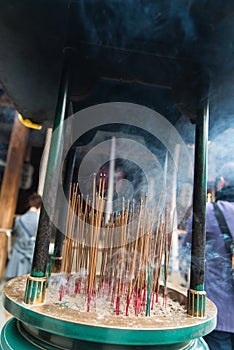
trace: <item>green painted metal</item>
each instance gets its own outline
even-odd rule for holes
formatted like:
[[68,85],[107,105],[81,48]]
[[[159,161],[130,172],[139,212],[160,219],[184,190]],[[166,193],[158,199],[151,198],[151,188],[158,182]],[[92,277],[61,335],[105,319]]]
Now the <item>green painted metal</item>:
[[[101,343],[77,340],[73,340],[66,337],[62,338],[58,338],[54,343],[51,343],[50,339],[52,339],[49,332],[47,337],[41,334],[39,330],[36,337],[26,330],[23,325],[13,318],[6,323],[2,330],[1,337],[1,341],[0,346],[1,350],[34,350],[39,348],[46,350],[54,350],[58,349],[57,344],[62,349],[91,350],[132,350],[137,348],[131,345],[125,345],[105,344]],[[208,350],[208,347],[202,338],[197,338],[187,343],[169,344],[164,345],[142,346],[138,347],[139,350],[160,350],[177,350],[181,349],[186,350]],[[56,335],[53,335],[53,338],[56,339]]]
[[200,320],[199,324],[196,324],[192,326],[184,327],[162,329],[148,328],[135,329],[127,328],[120,328],[101,326],[94,326],[65,321],[58,318],[50,317],[36,312],[32,309],[28,308],[23,305],[14,302],[5,296],[4,297],[4,307],[19,320],[34,327],[53,333],[72,338],[81,340],[109,344],[107,343],[127,345],[141,345],[170,344],[187,342],[196,338],[201,337],[208,333],[216,327],[216,317],[208,319]]
[[[192,236],[191,259],[190,288],[199,291],[204,291],[204,281],[205,259],[206,231],[206,212],[207,170],[206,163],[207,165],[208,136],[209,105],[208,100],[206,100],[198,111],[196,126],[195,152],[194,173],[193,211]],[[196,307],[200,307],[198,303]]]
[[204,284],[200,284],[202,285],[197,285],[195,289],[198,291],[203,291],[204,289]]
[[18,333],[16,325],[16,321],[15,319],[11,319],[6,323],[2,329],[1,334],[1,343],[0,341],[1,350],[11,350],[15,349],[20,350],[18,349],[27,350],[35,350],[35,347],[27,341]]
[[[56,199],[57,188],[53,185],[57,181],[53,179],[57,173],[60,165],[61,149],[63,138],[63,123],[65,118],[65,114],[67,106],[68,97],[69,81],[72,52],[72,48],[64,48],[64,63],[60,81],[59,92],[57,102],[52,135],[50,148],[43,194],[43,202],[41,209],[34,255],[31,272],[31,276],[36,277],[43,277],[46,275],[48,251],[51,231],[51,223],[45,208],[43,204],[49,202],[52,208],[54,208]],[[28,294],[26,290],[26,295]]]
[[43,271],[33,271],[32,274],[33,277],[44,277],[45,275]]

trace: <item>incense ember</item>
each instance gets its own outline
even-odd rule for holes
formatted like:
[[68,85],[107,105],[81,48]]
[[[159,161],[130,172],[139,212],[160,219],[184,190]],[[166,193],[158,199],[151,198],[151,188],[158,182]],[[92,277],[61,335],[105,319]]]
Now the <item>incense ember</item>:
[[[61,273],[51,275],[49,281],[49,294],[52,300],[67,307],[89,312],[94,312],[101,308],[118,316],[122,315],[149,316],[155,312],[162,300],[165,308],[168,302],[167,291],[167,284],[172,235],[173,219],[170,223],[167,210],[160,216],[158,208],[160,203],[157,203],[156,208],[149,208],[147,195],[139,203],[122,200],[122,209],[116,213],[111,213],[107,222],[105,214],[106,199],[104,194],[105,182],[105,177],[101,175],[96,191],[96,177],[94,175],[92,200],[86,199],[79,192],[78,184],[71,186],[70,195],[70,210],[67,217],[66,232],[66,237],[63,244],[62,263]],[[163,287],[162,296],[160,296],[160,282],[163,278]]]

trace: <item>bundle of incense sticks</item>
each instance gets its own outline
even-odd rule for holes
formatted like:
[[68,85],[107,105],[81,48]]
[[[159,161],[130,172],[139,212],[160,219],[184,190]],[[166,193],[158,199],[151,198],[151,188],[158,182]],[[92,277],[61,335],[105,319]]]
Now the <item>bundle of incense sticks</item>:
[[[84,198],[79,192],[78,184],[72,184],[70,192],[70,209],[67,217],[66,228],[66,236],[63,247],[62,271],[67,275],[67,284],[61,286],[59,299],[61,302],[64,294],[75,295],[81,294],[87,299],[87,312],[95,309],[98,298],[112,306],[115,310],[116,315],[124,314],[128,317],[130,305],[134,308],[135,315],[142,314],[149,315],[159,297],[159,290],[162,274],[164,279],[164,296],[166,305],[167,291],[166,293],[172,235],[172,231],[169,227],[173,227],[173,223],[167,222],[168,216],[166,211],[162,216],[159,212],[159,203],[153,208],[148,208],[147,195],[138,203],[126,201],[123,197],[121,210],[111,214],[108,223],[105,217],[105,209],[106,199],[104,194],[105,182],[105,177],[101,176],[96,190],[96,176],[94,176],[92,199]],[[69,280],[71,273],[76,276],[75,289],[70,291]]]

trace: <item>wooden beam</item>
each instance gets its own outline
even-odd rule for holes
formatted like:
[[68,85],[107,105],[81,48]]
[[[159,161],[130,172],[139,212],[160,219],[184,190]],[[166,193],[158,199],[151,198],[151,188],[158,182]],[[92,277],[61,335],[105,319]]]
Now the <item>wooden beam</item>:
[[18,196],[21,174],[23,164],[24,160],[24,156],[28,138],[28,133],[29,129],[22,125],[18,119],[18,113],[16,112],[10,139],[8,150],[5,170],[4,172],[0,195],[0,265],[0,281],[4,274],[7,259],[8,251],[8,238],[6,233],[12,228],[13,222]]

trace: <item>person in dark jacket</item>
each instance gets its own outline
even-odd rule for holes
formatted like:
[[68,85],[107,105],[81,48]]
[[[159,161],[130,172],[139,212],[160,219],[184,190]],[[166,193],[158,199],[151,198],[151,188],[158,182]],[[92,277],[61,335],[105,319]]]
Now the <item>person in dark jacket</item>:
[[[232,253],[226,248],[224,236],[221,230],[219,222],[215,214],[214,203],[207,203],[206,208],[206,251],[205,274],[205,288],[208,298],[214,302],[217,307],[217,324],[216,329],[206,336],[204,338],[211,350],[234,350],[234,282],[232,272]],[[234,238],[234,162],[229,162],[221,169],[217,189],[215,201],[218,207],[221,211],[223,215],[233,240]],[[192,227],[192,215],[188,222],[185,235],[182,241],[182,248],[181,255],[187,254],[191,247]]]
[[33,256],[36,237],[39,218],[39,213],[42,201],[41,197],[38,193],[33,193],[28,199],[28,209],[25,214],[15,219],[14,229],[14,233],[16,236],[16,240],[13,248],[11,257],[7,265],[4,278],[6,281],[14,277],[19,276],[30,273]]

